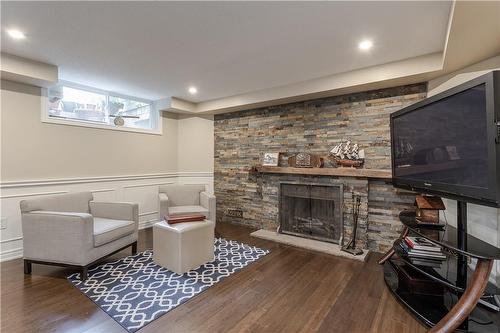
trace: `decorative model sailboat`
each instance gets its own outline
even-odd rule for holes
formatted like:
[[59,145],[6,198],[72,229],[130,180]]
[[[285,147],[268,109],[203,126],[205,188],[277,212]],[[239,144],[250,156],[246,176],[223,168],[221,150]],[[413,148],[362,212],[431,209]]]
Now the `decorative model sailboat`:
[[365,154],[363,149],[359,149],[359,146],[356,144],[351,144],[351,140],[343,140],[338,144],[331,149],[330,153],[334,161],[341,166],[346,167],[359,167],[363,166]]

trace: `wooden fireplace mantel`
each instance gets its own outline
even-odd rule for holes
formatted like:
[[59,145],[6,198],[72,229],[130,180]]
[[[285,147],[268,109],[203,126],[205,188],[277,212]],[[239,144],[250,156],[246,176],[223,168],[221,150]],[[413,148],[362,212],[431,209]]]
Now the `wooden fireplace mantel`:
[[286,167],[264,166],[255,166],[254,168],[257,172],[262,173],[287,174],[308,175],[333,176],[342,177],[371,178],[389,180],[392,178],[391,170],[377,169],[360,169],[344,167],[332,168],[304,168]]

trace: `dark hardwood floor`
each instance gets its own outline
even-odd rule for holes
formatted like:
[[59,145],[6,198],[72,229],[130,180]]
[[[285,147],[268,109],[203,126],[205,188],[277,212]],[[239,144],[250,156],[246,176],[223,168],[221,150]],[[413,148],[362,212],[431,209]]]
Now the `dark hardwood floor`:
[[[236,273],[141,329],[139,333],[160,332],[361,332],[425,332],[425,328],[421,325],[397,303],[385,286],[381,267],[376,264],[377,255],[371,254],[365,263],[307,251],[251,237],[251,229],[219,223],[218,230],[224,238],[237,240],[271,250],[270,254]],[[65,277],[73,271],[66,269],[34,264],[32,276],[24,275],[22,259],[1,263],[1,332],[126,332],[122,327],[67,281]],[[152,247],[152,229],[145,229],[139,233],[139,251]],[[128,255],[131,250],[125,250],[112,258]]]

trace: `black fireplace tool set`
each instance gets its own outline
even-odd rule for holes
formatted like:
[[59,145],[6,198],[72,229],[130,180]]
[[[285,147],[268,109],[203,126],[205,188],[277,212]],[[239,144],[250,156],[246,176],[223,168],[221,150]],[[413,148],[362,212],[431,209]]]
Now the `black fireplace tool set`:
[[350,241],[345,245],[341,247],[341,250],[345,252],[349,253],[355,256],[363,254],[363,250],[356,248],[356,236],[358,224],[359,209],[361,204],[361,198],[360,196],[353,193],[352,196],[353,208],[352,206],[353,216],[353,228],[352,237]]

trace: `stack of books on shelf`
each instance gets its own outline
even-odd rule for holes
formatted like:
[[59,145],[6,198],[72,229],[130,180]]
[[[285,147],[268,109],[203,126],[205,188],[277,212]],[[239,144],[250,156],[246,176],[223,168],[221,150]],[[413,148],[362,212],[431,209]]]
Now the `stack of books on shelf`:
[[439,246],[422,237],[418,237],[406,236],[400,244],[401,248],[408,257],[413,264],[418,265],[436,268],[440,268],[442,261],[446,261],[446,255],[442,253],[442,248]]

